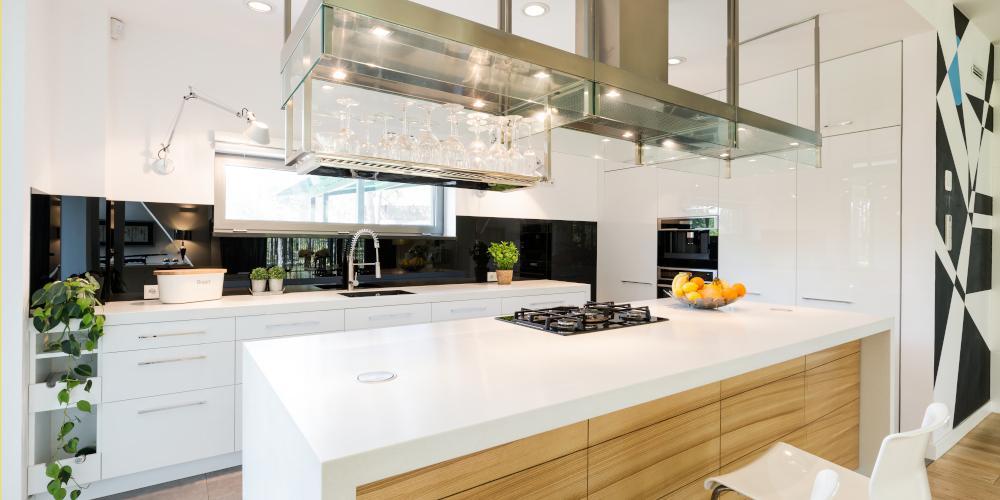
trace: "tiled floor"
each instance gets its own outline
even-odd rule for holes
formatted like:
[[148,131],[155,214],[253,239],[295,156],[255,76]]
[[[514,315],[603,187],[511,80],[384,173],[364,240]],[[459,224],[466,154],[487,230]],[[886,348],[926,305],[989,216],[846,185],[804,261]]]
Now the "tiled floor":
[[242,496],[242,475],[241,466],[213,472],[158,485],[106,497],[101,500],[240,500]]
[[1000,414],[993,413],[943,456],[928,467],[928,474],[934,500],[1000,500]]

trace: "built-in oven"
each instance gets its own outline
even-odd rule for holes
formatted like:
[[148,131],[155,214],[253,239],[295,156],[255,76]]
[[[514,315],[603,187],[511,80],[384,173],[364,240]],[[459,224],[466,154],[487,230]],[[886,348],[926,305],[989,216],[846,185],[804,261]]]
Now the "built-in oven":
[[657,272],[657,298],[662,298],[669,297],[672,293],[672,282],[675,276],[679,273],[688,272],[692,274],[692,277],[700,277],[708,284],[717,277],[717,270],[711,269],[670,268],[664,267],[658,267]]

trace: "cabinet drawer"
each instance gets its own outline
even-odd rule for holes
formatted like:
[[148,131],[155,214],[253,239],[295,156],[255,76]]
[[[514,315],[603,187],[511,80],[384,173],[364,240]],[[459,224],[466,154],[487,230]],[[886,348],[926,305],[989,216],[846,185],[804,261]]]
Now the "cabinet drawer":
[[586,301],[586,294],[582,292],[552,294],[518,297],[503,298],[502,301],[501,313],[509,315],[523,308],[533,309],[557,307],[560,306],[582,306]]
[[582,450],[572,454],[453,495],[448,500],[587,500],[587,451]]
[[[101,453],[96,453],[85,456],[63,459],[56,462],[61,466],[71,466],[73,473],[73,477],[81,486],[101,479]],[[28,489],[28,495],[45,494],[35,498],[52,498],[48,494],[46,488],[51,479],[44,474],[48,463],[40,463],[28,467],[27,473]]]
[[[58,401],[57,396],[67,385],[58,382],[54,387],[49,388],[45,382],[35,384],[29,384],[28,389],[29,412],[40,412],[60,409],[64,406]],[[103,400],[102,389],[103,377],[91,377],[87,379],[93,383],[89,392],[85,390],[85,384],[81,384],[70,391],[70,403],[73,407],[79,400],[85,400],[94,405],[100,404]]]
[[402,325],[426,323],[431,322],[431,304],[412,304],[406,305],[376,307],[352,309],[346,310],[345,319],[346,330],[371,329]]
[[217,319],[166,322],[111,326],[105,327],[105,334],[100,341],[100,347],[103,353],[210,343],[231,341],[235,339],[235,318],[221,318]]
[[855,400],[806,426],[806,445],[801,449],[851,470],[857,469],[859,464],[859,441],[860,435],[859,420],[860,401]]
[[101,368],[104,380],[103,401],[109,402],[230,385],[234,384],[234,342],[218,343],[104,354]]
[[499,316],[501,313],[501,299],[496,298],[494,299],[485,299],[462,301],[436,303],[432,304],[432,320],[435,322],[462,319]]
[[[234,387],[229,386],[203,390],[116,402],[105,405],[103,411],[103,434],[101,442],[102,462],[102,475],[105,479],[228,453],[234,452]],[[146,444],[149,439],[162,445],[152,447]]]
[[324,311],[317,311],[236,317],[236,340],[244,340],[338,331],[344,330],[344,310],[328,310]]

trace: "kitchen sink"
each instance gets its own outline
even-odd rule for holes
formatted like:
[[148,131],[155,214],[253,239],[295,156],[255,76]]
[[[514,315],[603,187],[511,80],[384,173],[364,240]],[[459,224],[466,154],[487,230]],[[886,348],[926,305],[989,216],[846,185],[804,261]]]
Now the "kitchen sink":
[[371,290],[373,291],[349,292],[344,292],[340,294],[347,297],[368,297],[381,296],[402,295],[415,294],[412,292],[401,290]]

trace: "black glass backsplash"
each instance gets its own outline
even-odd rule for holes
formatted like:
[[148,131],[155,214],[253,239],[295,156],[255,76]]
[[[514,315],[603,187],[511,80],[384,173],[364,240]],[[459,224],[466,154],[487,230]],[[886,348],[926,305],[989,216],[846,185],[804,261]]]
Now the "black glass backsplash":
[[[213,206],[109,201],[102,198],[65,197],[36,194],[32,196],[30,258],[31,288],[35,290],[46,283],[88,271],[109,283],[104,288],[105,300],[133,300],[141,297],[143,285],[157,283],[152,271],[165,265],[188,265],[226,268],[226,294],[244,293],[249,286],[249,272],[256,267],[281,266],[288,272],[285,284],[289,291],[305,291],[341,286],[351,237],[216,237],[212,235]],[[406,286],[473,282],[475,266],[468,252],[477,239],[488,242],[513,241],[520,250],[520,258],[514,269],[516,280],[547,279],[591,284],[591,299],[596,298],[597,222],[458,216],[455,239],[403,239],[380,236],[378,254],[383,278],[374,280],[374,266],[360,267],[359,278],[366,286]],[[359,240],[355,262],[375,262],[374,240],[366,236]],[[186,261],[180,258],[180,241],[173,241],[174,230],[191,231],[191,241],[184,241]]]

